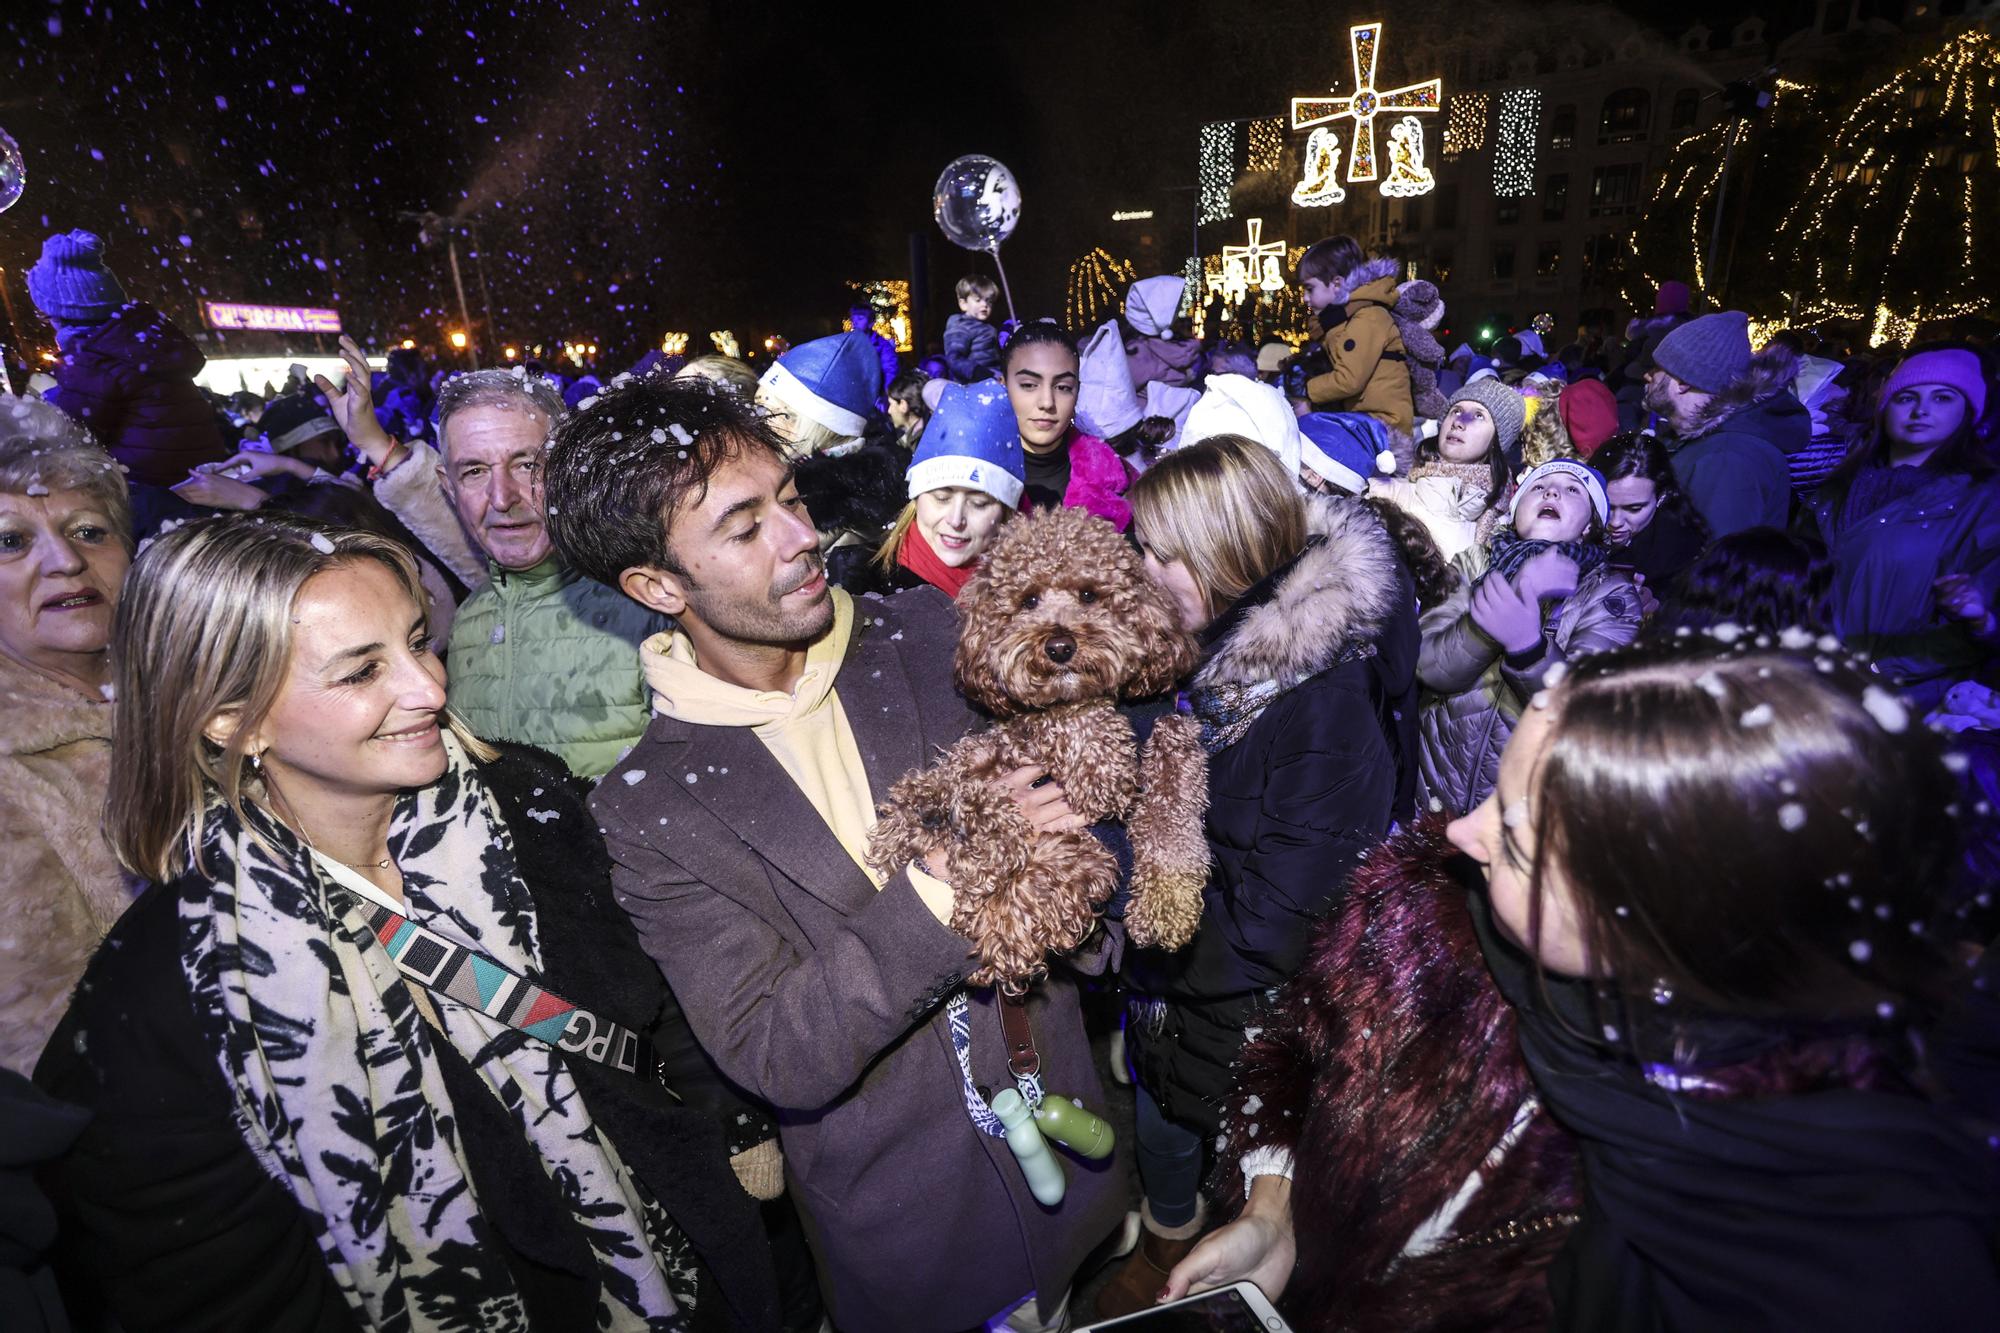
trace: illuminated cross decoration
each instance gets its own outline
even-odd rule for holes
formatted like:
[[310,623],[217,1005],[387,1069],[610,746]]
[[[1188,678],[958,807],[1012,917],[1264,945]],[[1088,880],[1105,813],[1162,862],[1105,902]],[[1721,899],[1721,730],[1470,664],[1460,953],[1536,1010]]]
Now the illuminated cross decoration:
[[1375,86],[1379,41],[1384,25],[1378,21],[1351,26],[1350,35],[1356,89],[1352,95],[1337,97],[1292,98],[1291,124],[1293,129],[1305,129],[1348,117],[1354,121],[1346,180],[1351,183],[1377,179],[1374,121],[1377,113],[1437,113],[1441,106],[1441,79],[1435,79],[1389,91],[1378,91]]
[[1283,241],[1263,243],[1261,237],[1263,222],[1261,218],[1247,219],[1248,244],[1240,246],[1222,246],[1221,253],[1224,272],[1232,289],[1246,291],[1253,286],[1263,291],[1282,290],[1285,284],[1282,271],[1287,249]]

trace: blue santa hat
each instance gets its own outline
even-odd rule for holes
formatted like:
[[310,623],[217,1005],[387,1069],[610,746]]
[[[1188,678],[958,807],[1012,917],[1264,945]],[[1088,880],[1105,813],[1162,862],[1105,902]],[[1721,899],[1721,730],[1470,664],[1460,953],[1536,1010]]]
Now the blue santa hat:
[[882,365],[873,340],[866,334],[849,331],[797,345],[778,358],[762,377],[759,384],[798,415],[819,424],[844,437],[860,437],[883,390]]
[[1358,413],[1314,412],[1298,419],[1302,442],[1300,463],[1342,490],[1358,495],[1365,493],[1368,479],[1377,473],[1394,474],[1397,460],[1389,447],[1388,428],[1376,418]]
[[909,499],[947,486],[980,490],[1011,508],[1018,508],[1025,482],[1024,459],[1016,418],[1005,388],[997,382],[987,381],[974,384],[947,383],[919,442],[907,474]]

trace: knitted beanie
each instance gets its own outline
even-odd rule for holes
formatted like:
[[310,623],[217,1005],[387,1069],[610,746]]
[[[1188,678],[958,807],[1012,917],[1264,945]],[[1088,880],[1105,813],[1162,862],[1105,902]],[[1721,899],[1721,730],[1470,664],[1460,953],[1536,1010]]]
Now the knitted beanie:
[[1691,320],[1666,333],[1653,353],[1653,364],[1695,389],[1710,394],[1723,392],[1747,373],[1752,359],[1747,314],[1740,311],[1721,311]]
[[1556,459],[1544,463],[1530,470],[1522,477],[1510,503],[1509,518],[1514,518],[1529,487],[1539,479],[1552,475],[1566,475],[1578,481],[1585,487],[1592,509],[1600,523],[1608,521],[1608,498],[1603,479],[1592,469],[1571,459]]
[[1564,388],[1557,400],[1557,410],[1579,458],[1589,459],[1618,429],[1617,403],[1613,394],[1602,382],[1592,379],[1581,379]]
[[1455,392],[1451,400],[1453,404],[1462,401],[1472,401],[1485,408],[1494,423],[1496,447],[1504,451],[1513,448],[1526,424],[1526,407],[1521,395],[1496,377],[1486,376],[1471,380]]
[[127,300],[122,286],[105,264],[103,239],[88,231],[76,230],[46,238],[41,258],[26,274],[26,283],[35,306],[49,317],[83,325],[108,321]]
[[1978,354],[1964,348],[1943,348],[1910,355],[1897,365],[1882,389],[1880,401],[1884,408],[1896,393],[1903,389],[1923,385],[1938,385],[1955,389],[1966,399],[1970,409],[1970,419],[1976,422],[1984,414],[1988,393],[1988,387]]

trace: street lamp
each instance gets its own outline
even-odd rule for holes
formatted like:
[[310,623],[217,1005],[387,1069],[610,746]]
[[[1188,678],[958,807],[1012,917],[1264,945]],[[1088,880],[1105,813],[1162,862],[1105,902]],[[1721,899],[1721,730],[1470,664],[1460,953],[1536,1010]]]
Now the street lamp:
[[465,350],[468,344],[468,336],[463,330],[453,330],[448,334],[449,342],[453,348],[461,351]]

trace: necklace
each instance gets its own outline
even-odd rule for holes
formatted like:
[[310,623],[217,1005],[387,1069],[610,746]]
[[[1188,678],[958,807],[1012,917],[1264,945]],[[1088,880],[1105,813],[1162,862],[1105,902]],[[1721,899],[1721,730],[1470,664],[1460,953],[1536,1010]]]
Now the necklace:
[[370,869],[387,870],[392,869],[393,857],[374,861],[357,863],[331,857],[317,846],[303,824],[296,816],[267,772],[262,777],[267,790],[276,799],[275,803],[284,807],[283,814],[288,817],[286,821],[298,834],[309,850],[319,855],[327,856],[338,864],[356,870]]

